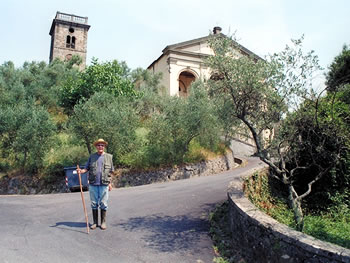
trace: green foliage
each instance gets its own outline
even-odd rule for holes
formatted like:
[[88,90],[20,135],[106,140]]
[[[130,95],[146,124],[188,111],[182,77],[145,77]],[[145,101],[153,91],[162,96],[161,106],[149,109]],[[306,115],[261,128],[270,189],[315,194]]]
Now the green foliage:
[[86,68],[84,72],[80,72],[78,76],[72,76],[66,80],[65,84],[60,88],[60,101],[62,106],[69,112],[71,112],[77,103],[87,101],[91,96],[97,92],[105,92],[117,96],[132,96],[136,95],[130,76],[130,71],[125,62],[120,63],[116,60],[109,62],[100,63],[94,58],[91,65]]
[[[188,101],[180,99],[163,98],[160,84],[161,74],[152,74],[146,70],[140,69],[130,72],[126,64],[115,61],[100,63],[96,60],[82,73],[76,67],[82,60],[78,57],[74,57],[66,63],[56,59],[48,65],[43,62],[25,62],[22,68],[16,68],[12,62],[7,62],[0,66],[0,163],[1,171],[10,171],[19,167],[31,172],[49,175],[62,174],[63,167],[83,162],[92,151],[92,142],[101,137],[109,142],[108,151],[114,155],[116,165],[140,168],[163,164],[169,165],[176,161],[185,160],[189,162],[203,159],[209,153],[203,147],[216,150],[219,125],[216,125],[216,119],[212,113],[213,105],[206,107],[206,94],[198,92]],[[161,156],[161,162],[153,160],[152,136],[157,132],[156,116],[165,116],[167,114],[173,118],[163,122],[171,128],[162,127],[163,141],[159,143],[165,146],[171,135],[165,132],[172,128],[175,139],[172,143],[172,153],[176,154],[181,148],[181,158],[167,158],[168,151],[156,153]],[[66,115],[58,104],[60,102],[71,115]],[[179,130],[179,136],[175,135],[177,127],[185,126],[185,130]],[[171,116],[173,111],[184,115]],[[185,144],[181,141],[182,137],[187,140]],[[74,133],[74,139],[64,140],[65,137],[73,138]],[[183,119],[184,123],[175,124]],[[138,90],[133,90],[134,83]],[[194,139],[188,139],[191,135]],[[201,101],[202,105],[195,100]]]
[[51,147],[50,151],[45,155],[44,162],[44,168],[42,173],[46,176],[56,177],[59,175],[64,175],[64,167],[74,166],[78,164],[85,164],[89,156],[86,149],[76,137],[71,135],[68,133],[63,133],[61,132],[54,137]]
[[189,145],[189,149],[187,153],[185,153],[184,158],[184,162],[187,163],[197,163],[201,161],[207,160],[218,155],[223,155],[226,153],[227,147],[223,144],[215,144],[210,150],[204,146],[202,146],[206,144],[201,144],[199,140],[199,138],[196,138],[191,141]]
[[147,70],[139,68],[132,72],[132,78],[136,88],[138,90],[139,94],[134,102],[134,106],[137,110],[140,117],[144,120],[150,117],[153,112],[162,107],[163,101],[163,97],[166,96],[164,91],[164,87],[160,85],[160,82],[162,77],[161,73],[154,74]]
[[50,146],[50,139],[56,130],[48,112],[43,107],[34,105],[34,101],[29,101],[13,106],[9,106],[5,108],[0,108],[0,121],[1,125],[0,132],[0,142],[2,150],[2,157],[7,158],[10,163],[17,165],[30,171],[36,171],[37,169],[42,167],[43,159]]
[[[327,211],[324,211],[320,213],[307,213],[305,216],[305,225],[303,232],[316,238],[342,246],[346,248],[350,248],[350,205],[348,201],[348,193],[343,195],[336,194],[333,198],[333,205],[328,207]],[[255,175],[245,180],[245,193],[254,205],[281,223],[285,224],[295,229],[296,225],[293,219],[293,212],[288,208],[286,198],[280,195],[280,190],[277,184],[265,175]]]
[[137,68],[131,72],[131,77],[137,88],[141,93],[149,91],[153,93],[158,93],[158,95],[161,91],[165,88],[161,86],[160,83],[162,77],[162,73],[161,72],[157,73],[152,73],[148,70],[147,69]]
[[272,130],[281,119],[288,109],[289,97],[295,87],[288,89],[282,80],[284,66],[280,62],[276,60],[268,62],[252,55],[242,55],[239,51],[239,46],[234,39],[227,37],[219,37],[213,36],[209,43],[215,54],[207,59],[207,64],[214,72],[213,77],[208,83],[210,93],[215,101],[215,104],[219,106],[220,117],[224,122],[225,130],[229,132],[233,125],[238,126],[237,123],[242,122],[250,131],[252,136],[257,142],[258,150],[263,151],[263,142],[262,135],[265,130]]
[[7,62],[0,66],[0,105],[9,105],[18,103],[19,101],[26,100],[33,98],[36,103],[51,109],[58,107],[57,94],[58,88],[66,79],[75,75],[78,71],[69,64],[56,60],[49,65],[44,62],[25,62],[22,68],[16,69],[15,68],[12,62]]
[[0,146],[1,162],[7,161],[7,170],[19,167],[30,172],[36,172],[42,168],[45,155],[50,147],[52,135],[56,132],[54,122],[62,128],[65,118],[62,114],[56,96],[58,88],[64,81],[69,76],[76,74],[77,70],[73,68],[73,62],[65,63],[57,60],[48,65],[44,62],[25,62],[22,68],[16,68],[12,62],[7,62],[0,66]]
[[329,91],[334,91],[339,90],[339,88],[345,85],[350,83],[350,49],[348,45],[344,45],[341,53],[337,56],[335,58],[331,65],[329,66],[329,70],[326,76],[326,84]]
[[268,176],[268,171],[263,171],[263,172],[255,174],[249,177],[244,180],[244,191],[246,195],[252,203],[264,212],[278,221],[287,225],[295,227],[295,223],[293,219],[293,213],[288,207],[287,203],[288,203],[287,197],[283,188],[279,182]]
[[[350,150],[350,131],[346,116],[349,116],[350,111],[349,106],[345,104],[340,100],[331,96],[319,99],[316,110],[314,102],[305,102],[299,111],[296,112],[292,115],[283,123],[279,136],[286,140],[291,148],[286,159],[287,164],[291,166],[296,164],[300,167],[306,167],[295,172],[293,179],[298,191],[305,191],[305,186],[316,177],[321,169],[328,170],[313,187],[314,191],[307,196],[305,205],[312,210],[324,210],[333,203],[331,197],[337,193],[342,193],[350,187],[350,168],[349,164]],[[331,169],[326,167],[332,167]]]
[[195,83],[191,88],[191,94],[187,99],[176,97],[164,97],[163,103],[152,115],[148,125],[149,129],[148,138],[148,149],[146,155],[148,160],[150,160],[152,165],[173,164],[177,164],[183,162],[185,154],[188,152],[190,143],[193,139],[197,138],[198,142],[203,146],[212,149],[218,144],[220,127],[217,119],[214,114],[214,106],[209,101],[207,93],[200,83]]
[[[213,70],[215,78],[208,83],[212,95],[223,112],[221,119],[227,123],[232,119],[239,120],[243,126],[248,129],[255,142],[257,149],[257,154],[272,170],[271,175],[278,179],[288,186],[290,204],[293,208],[296,222],[300,230],[303,226],[303,219],[301,205],[301,200],[311,193],[312,186],[330,170],[338,160],[343,140],[332,137],[332,132],[336,131],[332,126],[318,120],[317,116],[318,112],[315,93],[311,88],[313,74],[320,69],[317,56],[311,51],[305,54],[302,48],[302,39],[292,40],[292,46],[288,46],[281,52],[273,55],[264,60],[252,55],[247,55],[239,51],[240,47],[234,39],[223,36],[213,36],[209,43],[215,54],[207,60],[208,66]],[[307,114],[302,110],[297,111],[304,101],[315,105],[316,110]],[[306,180],[299,181],[296,189],[295,183],[304,171],[309,175]],[[277,126],[282,124],[281,135],[271,136]],[[297,158],[297,154],[303,153],[305,157]],[[226,124],[225,131],[230,126]]]
[[85,103],[81,102],[74,107],[74,112],[70,119],[70,126],[78,138],[83,139],[90,154],[92,151],[91,146],[93,142],[99,138],[103,138],[109,143],[107,151],[114,155],[116,164],[120,163],[121,157],[131,151],[137,144],[135,131],[139,126],[139,122],[138,117],[128,97],[116,97],[110,94],[104,92],[100,92],[95,94]]
[[128,167],[139,169],[146,168],[151,166],[149,163],[148,159],[145,157],[147,149],[148,140],[147,139],[147,135],[149,131],[147,128],[141,126],[136,129],[135,132],[136,137],[135,140],[136,143],[132,149],[124,154],[125,155],[120,156],[120,162],[124,165]]

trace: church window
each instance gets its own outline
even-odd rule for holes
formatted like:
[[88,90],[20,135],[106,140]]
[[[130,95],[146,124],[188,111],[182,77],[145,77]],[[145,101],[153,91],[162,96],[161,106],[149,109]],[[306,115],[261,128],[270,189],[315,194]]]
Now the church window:
[[70,46],[71,41],[71,37],[68,35],[66,38],[66,47],[69,48]]

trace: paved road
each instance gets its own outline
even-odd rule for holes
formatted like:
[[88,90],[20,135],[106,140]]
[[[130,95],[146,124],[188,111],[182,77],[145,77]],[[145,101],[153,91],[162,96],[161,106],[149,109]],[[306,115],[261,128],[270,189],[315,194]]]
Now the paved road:
[[[107,215],[108,230],[104,231],[97,229],[87,234],[80,193],[21,196],[0,196],[0,262],[93,262],[97,263],[102,262],[135,263],[142,262],[152,263],[157,262],[167,263],[192,262],[212,262],[214,255],[212,243],[208,234],[208,215],[217,203],[227,199],[226,194],[227,185],[235,177],[248,170],[261,165],[261,161],[249,157],[249,164],[245,167],[216,175],[128,188],[114,189],[110,192],[110,209]],[[85,199],[88,205],[89,195],[85,193]],[[92,212],[88,209],[90,220]]]

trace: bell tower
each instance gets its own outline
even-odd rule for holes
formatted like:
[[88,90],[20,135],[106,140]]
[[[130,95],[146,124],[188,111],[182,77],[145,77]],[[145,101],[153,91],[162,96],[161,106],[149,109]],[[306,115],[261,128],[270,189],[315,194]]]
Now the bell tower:
[[49,62],[52,62],[55,58],[59,58],[64,61],[64,60],[68,60],[74,55],[79,55],[82,59],[82,63],[80,66],[81,69],[84,69],[86,65],[87,43],[88,31],[90,27],[88,24],[88,18],[65,13],[57,12],[55,17],[53,20],[50,31],[51,40],[50,55]]

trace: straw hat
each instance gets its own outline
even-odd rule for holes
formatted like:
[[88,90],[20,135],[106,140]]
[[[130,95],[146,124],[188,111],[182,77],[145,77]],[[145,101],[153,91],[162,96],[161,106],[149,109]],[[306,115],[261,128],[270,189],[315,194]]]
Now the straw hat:
[[97,144],[104,144],[106,146],[109,144],[105,141],[103,140],[105,139],[100,139],[102,138],[99,139],[92,144],[96,147]]

